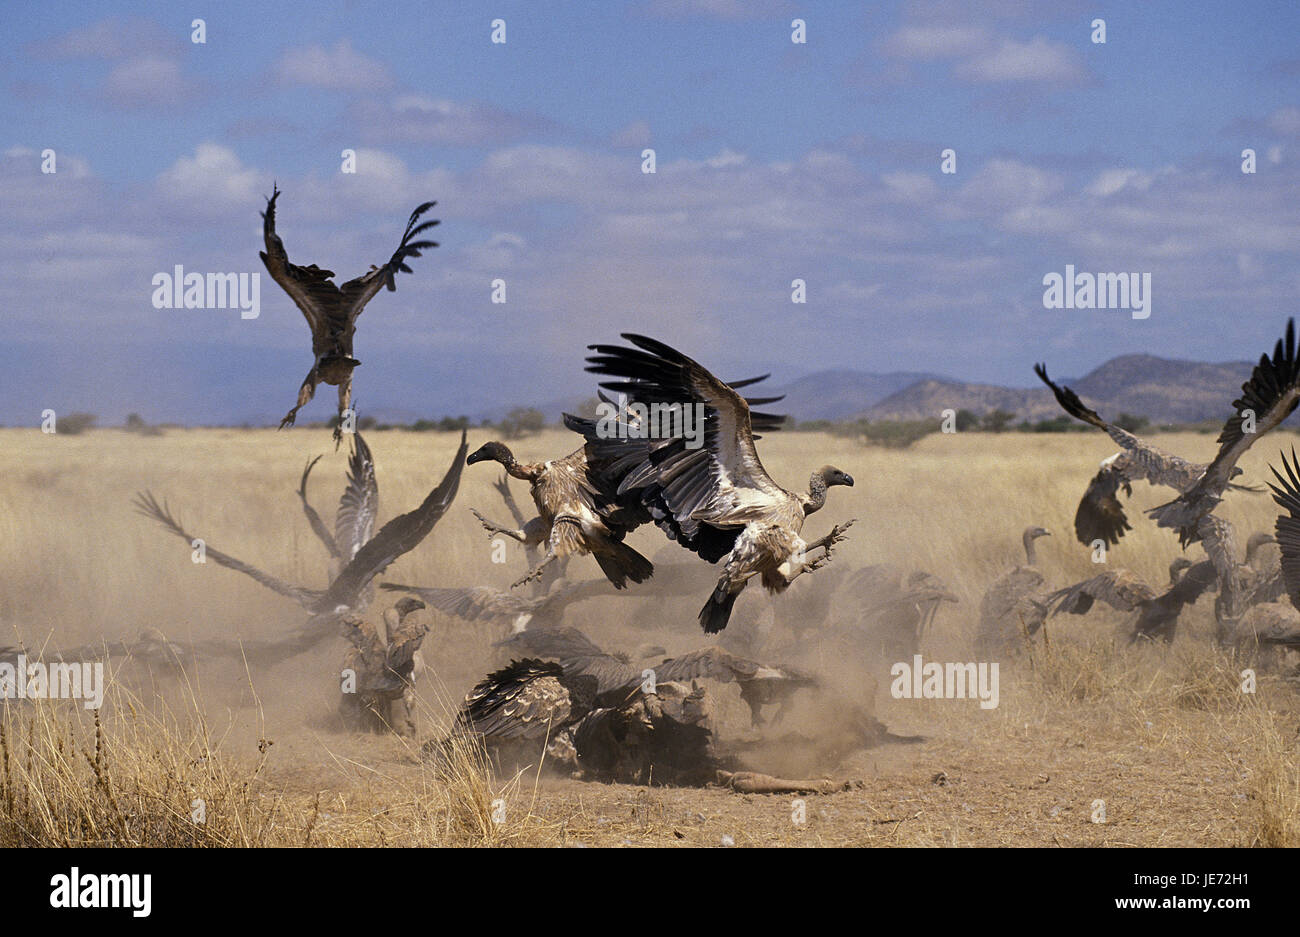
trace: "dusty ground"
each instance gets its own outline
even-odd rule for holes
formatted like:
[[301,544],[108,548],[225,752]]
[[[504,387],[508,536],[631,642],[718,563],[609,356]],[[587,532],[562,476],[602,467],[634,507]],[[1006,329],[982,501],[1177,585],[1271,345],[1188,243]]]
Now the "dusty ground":
[[[999,708],[984,711],[973,701],[891,700],[887,661],[863,667],[823,647],[816,627],[797,639],[778,615],[769,653],[810,666],[859,695],[894,732],[925,736],[921,744],[889,744],[828,764],[769,754],[750,763],[757,770],[862,779],[862,790],[805,798],[806,823],[793,823],[794,797],[597,784],[528,774],[447,782],[417,762],[411,746],[396,738],[348,736],[332,718],[341,639],[267,672],[248,673],[230,663],[199,668],[188,685],[167,684],[157,700],[146,689],[136,703],[147,715],[166,711],[178,726],[167,741],[151,721],[132,744],[182,752],[169,771],[182,789],[212,782],[187,776],[185,763],[223,759],[232,785],[247,784],[259,832],[231,834],[241,842],[635,845],[1239,845],[1300,843],[1296,690],[1261,661],[1231,658],[1211,646],[1212,599],[1191,611],[1173,648],[1129,648],[1116,636],[1125,618],[1109,611],[1049,625],[1049,645],[1002,669]],[[273,636],[303,621],[298,608],[233,572],[190,564],[188,547],[129,510],[133,492],[151,487],[210,543],[290,581],[323,586],[326,556],[310,534],[294,493],[304,461],[323,451],[309,490],[318,510],[330,519],[341,487],[346,453],[333,453],[327,431],[298,428],[288,432],[193,430],[148,439],[108,430],[52,439],[31,430],[0,430],[0,613],[6,638],[55,647],[157,627],[177,641],[216,635]],[[980,597],[994,578],[1022,560],[1019,532],[1040,523],[1056,533],[1040,544],[1040,564],[1050,583],[1064,585],[1096,572],[1070,530],[1076,500],[1110,443],[1100,435],[933,436],[900,453],[821,435],[775,434],[762,442],[772,475],[794,488],[821,462],[833,462],[859,479],[808,524],[814,537],[836,520],[860,518],[833,562],[851,567],[887,561],[940,574],[962,602],[943,611],[921,649],[928,659],[967,660]],[[457,504],[425,544],[393,566],[385,578],[425,585],[507,585],[524,567],[519,551],[499,565],[468,507],[507,517],[491,487],[496,467],[469,467]],[[571,619],[610,649],[655,642],[674,654],[706,643],[693,619],[704,593],[665,600],[650,589],[578,605]],[[435,614],[424,652],[434,674],[421,688],[425,734],[441,731],[453,702],[498,660],[489,644],[499,635]],[[442,475],[457,441],[448,434],[370,433],[381,491],[381,522],[417,503]],[[1140,517],[1161,495],[1142,485],[1133,498],[1133,530],[1110,560],[1162,583],[1178,543]],[[1241,532],[1271,528],[1274,508],[1264,496],[1234,496],[1224,507]],[[734,686],[716,687],[723,739],[753,736]],[[516,445],[523,458],[562,456],[574,437],[551,430]],[[1285,433],[1256,447],[1243,462],[1249,481],[1261,482],[1268,457],[1294,438]],[[1183,433],[1158,442],[1191,458],[1209,459],[1214,437]],[[632,543],[655,560],[693,558],[643,530]],[[767,600],[756,595],[739,604],[733,628],[750,628]],[[778,730],[822,731],[816,708],[805,708]],[[105,725],[147,717],[115,700],[105,711]],[[1240,670],[1260,666],[1259,692],[1240,693]],[[197,710],[207,731],[197,758],[188,731]],[[113,782],[129,786],[140,757],[123,759]],[[504,823],[483,818],[498,797],[504,802]],[[9,744],[19,762],[18,725],[10,722]],[[578,561],[569,576],[597,575]],[[818,589],[816,573],[795,589]]]

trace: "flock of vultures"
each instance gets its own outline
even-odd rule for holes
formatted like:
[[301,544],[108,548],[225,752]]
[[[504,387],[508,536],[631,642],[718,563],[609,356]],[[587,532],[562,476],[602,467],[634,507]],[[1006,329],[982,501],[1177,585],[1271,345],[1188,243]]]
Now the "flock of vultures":
[[[421,654],[426,607],[496,630],[499,669],[486,675],[465,698],[449,735],[425,742],[422,757],[445,761],[460,742],[481,745],[498,766],[550,763],[582,778],[639,783],[721,783],[750,791],[826,790],[835,783],[742,772],[741,743],[717,739],[711,685],[735,682],[757,728],[779,722],[795,698],[811,699],[833,755],[898,740],[871,716],[870,690],[854,695],[854,680],[815,671],[804,660],[769,660],[775,636],[818,628],[817,644],[850,670],[861,664],[859,686],[875,687],[868,673],[881,662],[910,661],[940,607],[956,600],[934,574],[883,565],[849,570],[831,561],[853,520],[839,520],[815,540],[804,536],[805,520],[834,502],[829,489],[855,484],[852,475],[829,464],[812,471],[806,490],[787,490],[767,473],[758,454],[762,434],[779,431],[784,417],[761,409],[781,398],[744,396],[762,377],[726,382],[686,354],[644,335],[624,334],[625,344],[592,344],[587,369],[599,377],[598,417],[563,416],[574,437],[572,451],[523,462],[501,441],[489,441],[470,453],[465,434],[446,474],[419,505],[375,531],[378,501],[375,459],[351,411],[354,330],[363,307],[425,250],[438,245],[419,237],[437,221],[420,221],[433,202],[413,211],[397,251],[383,265],[337,287],[331,270],[291,263],[275,227],[278,189],[264,211],[265,268],[304,313],[312,331],[314,363],[281,427],[291,425],[321,382],[339,387],[336,445],[351,437],[348,477],[331,530],[308,500],[309,461],[296,492],[308,522],[331,559],[329,584],[323,590],[286,582],[207,544],[206,557],[300,603],[309,618],[283,639],[241,644],[244,658],[273,665],[341,633],[348,639],[339,708],[349,728],[416,735],[414,685],[425,667]],[[1181,611],[1211,591],[1220,643],[1300,647],[1300,464],[1283,457],[1271,488],[1282,511],[1274,531],[1251,534],[1240,556],[1233,527],[1216,512],[1223,499],[1242,489],[1236,464],[1246,449],[1290,415],[1300,401],[1300,369],[1292,321],[1270,355],[1260,357],[1220,436],[1218,454],[1207,466],[1162,451],[1100,416],[1038,365],[1035,370],[1068,414],[1107,433],[1119,447],[1088,484],[1075,517],[1076,539],[1091,550],[1113,548],[1131,527],[1122,500],[1136,480],[1173,489],[1170,501],[1148,512],[1149,522],[1177,530],[1187,555],[1174,559],[1168,583],[1148,583],[1119,567],[1053,592],[1035,564],[1034,540],[1050,532],[1038,526],[1023,531],[1025,563],[1006,572],[986,591],[973,640],[982,661],[1014,654],[1054,614],[1086,614],[1099,602],[1133,614],[1132,640],[1173,640]],[[486,587],[428,588],[376,580],[392,562],[420,545],[452,507],[465,466],[495,462],[505,473],[495,484],[510,522],[497,523],[474,511],[490,537],[518,540],[529,559],[529,571],[505,592]],[[630,654],[603,649],[566,621],[566,610],[583,599],[622,594],[626,619],[652,626],[668,598],[698,588],[700,630],[714,637],[695,652],[668,658],[661,648],[643,647]],[[117,650],[174,662],[219,652],[221,642],[182,646],[153,633]],[[189,544],[195,535],[152,493],[141,493],[137,508]],[[629,532],[654,526],[675,546],[649,560],[625,542]],[[770,596],[748,595],[746,619],[726,631],[738,599],[755,578]],[[511,492],[511,479],[528,484],[534,516],[520,510]],[[377,586],[397,599],[377,618],[370,614]],[[793,657],[807,641],[786,641]],[[805,574],[811,580],[783,596]]]

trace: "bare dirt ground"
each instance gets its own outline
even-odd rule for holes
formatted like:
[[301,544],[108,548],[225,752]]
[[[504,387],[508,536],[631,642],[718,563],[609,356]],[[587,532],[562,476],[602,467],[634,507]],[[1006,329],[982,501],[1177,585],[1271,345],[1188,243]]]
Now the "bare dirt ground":
[[[803,797],[804,823],[795,823],[797,797],[605,784],[529,772],[506,778],[472,770],[444,778],[415,758],[418,741],[343,733],[334,717],[341,638],[263,673],[226,663],[201,666],[184,681],[124,671],[102,714],[100,763],[54,753],[95,748],[92,716],[64,702],[4,707],[0,829],[4,842],[189,842],[183,823],[196,796],[212,811],[200,841],[212,844],[686,845],[1231,846],[1300,844],[1297,692],[1271,660],[1234,656],[1213,646],[1211,597],[1191,609],[1173,647],[1127,647],[1123,616],[1108,610],[1049,623],[1048,642],[1002,668],[999,706],[986,711],[973,700],[893,700],[887,660],[862,665],[819,642],[819,626],[799,636],[778,618],[766,645],[774,658],[799,662],[858,695],[894,733],[923,735],[920,744],[887,744],[828,762],[772,744],[747,765],[775,775],[861,779],[861,790]],[[309,490],[319,511],[331,518],[342,484],[346,452],[333,453],[326,430],[189,430],[146,438],[106,429],[71,438],[49,438],[30,430],[0,430],[0,623],[7,641],[55,647],[158,628],[175,641],[217,636],[269,637],[303,623],[301,610],[234,572],[189,563],[189,547],[130,511],[134,491],[152,488],[210,543],[295,583],[323,586],[326,556],[309,532],[294,493],[304,461],[325,451]],[[818,465],[831,461],[859,479],[808,524],[813,536],[847,516],[860,519],[832,562],[854,568],[881,561],[937,573],[961,601],[943,610],[921,646],[926,659],[968,661],[981,596],[991,581],[1021,561],[1020,530],[1041,523],[1055,534],[1040,543],[1039,566],[1059,586],[1096,574],[1086,549],[1072,541],[1071,521],[1077,499],[1110,444],[1098,434],[933,436],[902,452],[823,435],[784,433],[763,440],[765,464],[777,479],[794,488]],[[459,499],[428,540],[383,577],[423,585],[504,587],[524,569],[520,551],[498,564],[469,507],[506,517],[492,486],[496,467],[467,468]],[[610,650],[654,642],[673,654],[709,643],[694,621],[705,592],[666,600],[651,588],[576,605],[570,620]],[[441,734],[456,700],[501,658],[490,644],[502,634],[433,613],[424,651],[432,675],[420,686],[422,737]],[[457,442],[450,434],[368,433],[378,468],[382,521],[416,504],[441,476]],[[1134,528],[1109,560],[1161,584],[1178,542],[1140,516],[1163,494],[1142,485],[1131,501]],[[720,737],[726,744],[757,738],[734,686],[716,686]],[[1240,536],[1271,527],[1275,511],[1266,496],[1233,496],[1223,507]],[[551,430],[515,445],[522,458],[560,456],[574,447],[574,436]],[[834,730],[811,702],[767,734],[823,735]],[[1213,436],[1182,434],[1158,439],[1163,447],[1202,460],[1213,451]],[[1243,459],[1249,482],[1267,477],[1267,458],[1294,438],[1281,433]],[[656,560],[695,559],[646,529],[631,542]],[[752,627],[767,600],[756,589],[739,604],[732,628]],[[1259,672],[1257,692],[1241,692],[1241,671]],[[569,577],[598,576],[577,560]],[[818,589],[817,573],[791,589]],[[380,592],[373,614],[397,596]]]

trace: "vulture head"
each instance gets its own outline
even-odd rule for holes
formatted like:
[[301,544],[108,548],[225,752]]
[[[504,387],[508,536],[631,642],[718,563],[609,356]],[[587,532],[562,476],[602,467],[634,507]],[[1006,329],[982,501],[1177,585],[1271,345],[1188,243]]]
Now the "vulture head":
[[818,472],[828,488],[836,485],[852,487],[854,483],[852,476],[831,465],[825,465]]
[[510,449],[504,444],[498,441],[492,441],[485,444],[467,457],[466,464],[470,465],[485,461],[495,461],[506,467],[517,461]]
[[403,597],[396,603],[394,607],[397,612],[399,617],[399,621],[415,610],[423,609],[427,607],[425,603],[419,599],[411,597]]
[[1263,545],[1277,542],[1275,537],[1271,534],[1264,532],[1257,532],[1250,537],[1247,543],[1246,552],[1248,562]]
[[1185,557],[1180,556],[1174,559],[1170,564],[1169,569],[1170,583],[1173,584],[1177,582],[1183,573],[1193,565],[1191,561]]

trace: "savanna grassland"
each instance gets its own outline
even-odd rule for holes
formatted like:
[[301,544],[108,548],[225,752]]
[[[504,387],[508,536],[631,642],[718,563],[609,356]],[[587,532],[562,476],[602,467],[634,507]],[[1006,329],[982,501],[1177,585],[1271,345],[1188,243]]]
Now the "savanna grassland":
[[[1174,646],[1128,647],[1118,612],[1052,619],[1045,640],[1001,670],[1000,703],[890,699],[887,661],[870,673],[849,672],[809,629],[798,643],[778,616],[769,639],[770,655],[821,671],[860,696],[894,732],[925,736],[918,744],[888,744],[827,764],[794,765],[812,775],[862,779],[861,790],[807,798],[807,825],[791,823],[791,797],[588,783],[534,773],[495,778],[467,751],[455,770],[436,772],[417,759],[418,741],[343,733],[334,718],[342,637],[266,671],[231,660],[202,662],[179,677],[122,663],[99,718],[70,701],[8,705],[0,722],[0,842],[5,844],[420,845],[789,845],[1300,845],[1300,764],[1297,691],[1275,666],[1213,647],[1212,596],[1187,612]],[[304,462],[322,452],[308,491],[318,511],[331,520],[347,465],[325,430],[171,430],[158,437],[101,429],[70,437],[0,429],[0,642],[57,648],[159,628],[171,640],[274,637],[304,623],[302,610],[233,571],[191,563],[189,546],[132,511],[133,494],[150,488],[211,545],[291,582],[320,589],[327,580],[327,555],[304,520],[295,492]],[[789,488],[802,487],[811,469],[832,462],[858,479],[854,489],[837,488],[805,532],[818,537],[835,520],[858,518],[832,562],[852,567],[885,561],[938,574],[961,602],[944,607],[922,645],[927,659],[974,660],[971,641],[984,589],[1023,558],[1019,532],[1040,523],[1055,535],[1039,541],[1039,566],[1054,587],[1098,572],[1071,532],[1077,498],[1112,444],[1100,434],[933,434],[906,450],[881,449],[823,434],[783,433],[760,442],[768,471]],[[457,501],[427,540],[382,577],[423,586],[507,585],[525,569],[522,550],[512,543],[502,564],[469,509],[509,518],[493,488],[497,466],[468,466]],[[694,619],[711,580],[705,566],[699,590],[680,598],[656,598],[655,583],[573,607],[572,621],[610,650],[655,642],[672,655],[707,643]],[[430,611],[420,738],[442,733],[456,700],[499,659],[490,644],[502,635]],[[380,522],[415,506],[442,476],[459,440],[449,433],[368,432],[380,486]],[[1140,516],[1166,494],[1141,484],[1130,502],[1134,529],[1108,557],[1154,584],[1165,583],[1178,541]],[[1271,528],[1276,511],[1268,496],[1233,493],[1223,507],[1243,546],[1248,532]],[[723,738],[754,735],[734,686],[717,686],[719,733]],[[514,444],[521,458],[552,458],[572,450],[576,436],[550,429]],[[1270,459],[1295,436],[1283,432],[1262,441],[1242,461],[1246,481],[1261,485]],[[1154,436],[1155,444],[1200,461],[1213,456],[1212,435]],[[630,542],[651,558],[699,561],[644,528]],[[754,594],[739,603],[731,628],[744,628],[768,601]],[[806,734],[829,730],[813,705],[791,716]],[[1257,692],[1241,693],[1239,674],[1247,665],[1261,668]],[[594,562],[579,558],[567,570],[571,579],[599,575]],[[206,805],[203,825],[190,820],[195,800]],[[491,803],[504,800],[504,822],[493,822]],[[792,766],[767,762],[752,767],[775,774]],[[820,572],[790,590],[817,590]],[[470,433],[471,449],[489,438],[481,429]],[[372,615],[397,595],[380,592]]]

